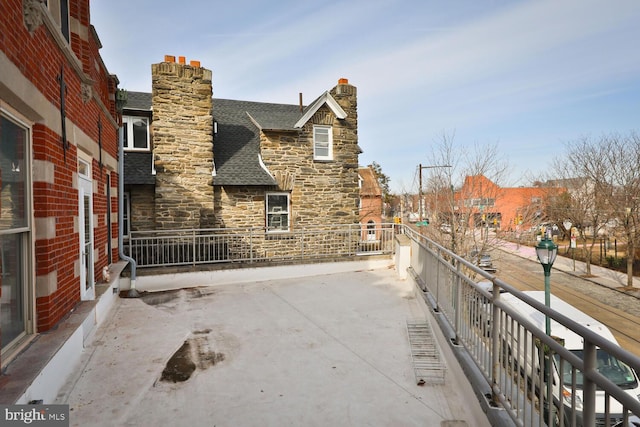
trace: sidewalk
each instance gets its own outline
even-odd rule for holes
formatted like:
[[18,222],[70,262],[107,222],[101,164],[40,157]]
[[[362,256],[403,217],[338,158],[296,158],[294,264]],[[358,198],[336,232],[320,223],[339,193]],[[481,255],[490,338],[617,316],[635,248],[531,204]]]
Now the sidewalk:
[[[558,270],[609,288],[616,290],[620,292],[640,298],[640,277],[633,277],[633,285],[634,289],[627,289],[627,275],[623,273],[596,265],[591,264],[591,276],[586,276],[586,263],[581,261],[575,261],[571,258],[558,254],[552,268],[554,270]],[[534,247],[527,246],[503,240],[499,240],[498,247],[507,251],[518,255],[526,259],[538,261]]]

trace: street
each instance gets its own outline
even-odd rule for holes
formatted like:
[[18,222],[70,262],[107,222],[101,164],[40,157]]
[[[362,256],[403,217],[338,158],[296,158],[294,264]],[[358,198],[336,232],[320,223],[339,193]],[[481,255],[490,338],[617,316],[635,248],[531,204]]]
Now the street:
[[[584,278],[578,277],[559,270],[553,269],[551,275],[551,293],[571,304],[609,327],[621,346],[637,355],[640,355],[640,302],[637,297],[597,284]],[[526,259],[499,249],[494,249],[492,253],[494,264],[497,268],[496,276],[517,288],[524,291],[531,290],[544,290],[544,278],[542,266],[537,262]]]

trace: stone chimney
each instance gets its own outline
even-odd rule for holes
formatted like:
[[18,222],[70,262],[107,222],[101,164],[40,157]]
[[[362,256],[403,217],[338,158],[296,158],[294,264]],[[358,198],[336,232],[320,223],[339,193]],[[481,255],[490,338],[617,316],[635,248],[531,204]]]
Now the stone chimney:
[[156,174],[155,205],[156,229],[208,228],[213,226],[213,130],[212,103],[212,71],[200,66],[199,61],[191,61],[188,66],[184,57],[179,57],[178,64],[173,56],[166,55],[164,62],[152,65],[152,101],[153,119],[152,123],[153,149]]

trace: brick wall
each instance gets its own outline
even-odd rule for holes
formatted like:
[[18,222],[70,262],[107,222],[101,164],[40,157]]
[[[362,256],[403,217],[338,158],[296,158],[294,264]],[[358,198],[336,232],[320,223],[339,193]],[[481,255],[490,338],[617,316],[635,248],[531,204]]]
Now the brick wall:
[[[31,123],[32,141],[30,164],[33,170],[33,229],[35,257],[32,270],[25,276],[24,287],[35,282],[37,331],[49,330],[80,301],[77,164],[79,151],[92,158],[94,219],[95,279],[99,281],[102,267],[108,263],[108,240],[117,234],[117,226],[108,236],[106,185],[107,174],[113,174],[112,183],[117,185],[117,118],[115,112],[115,99],[116,79],[108,73],[98,53],[99,43],[89,26],[89,0],[69,0],[70,14],[71,43],[64,42],[54,21],[47,14],[39,15],[40,2],[29,0],[3,0],[0,4],[0,60],[3,64],[0,79],[0,101],[27,119]],[[60,96],[59,78],[62,68],[66,85],[66,121],[68,148],[64,149],[61,141]],[[117,217],[117,193],[112,186],[112,216]],[[24,5],[32,6],[26,17]],[[97,142],[102,141],[102,151]],[[113,251],[117,256],[117,246]]]

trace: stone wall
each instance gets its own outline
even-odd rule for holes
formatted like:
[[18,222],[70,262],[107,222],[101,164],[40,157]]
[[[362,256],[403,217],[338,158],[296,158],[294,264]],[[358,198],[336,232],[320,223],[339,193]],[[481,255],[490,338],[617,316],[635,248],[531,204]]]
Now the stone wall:
[[131,218],[135,218],[135,220],[130,222],[132,231],[144,231],[153,230],[156,228],[155,221],[155,194],[153,185],[135,185],[125,189],[125,191],[129,193],[131,210]]
[[[337,86],[330,92],[349,116],[343,120],[338,119],[326,105],[320,108],[299,133],[287,132],[273,132],[263,133],[261,139],[261,152],[263,161],[280,185],[273,191],[291,191],[291,229],[299,229],[311,226],[326,226],[334,224],[357,224],[359,219],[358,205],[359,197],[358,175],[357,98],[356,88],[346,83]],[[333,161],[316,161],[313,157],[313,125],[331,125],[333,133]]]
[[190,65],[185,64],[181,56],[180,63],[173,62],[173,57],[166,57],[165,62],[152,65],[152,94],[153,116],[152,128],[154,159],[156,172],[155,223],[157,229],[211,228],[214,222],[213,189],[212,175],[213,159],[212,76],[211,70],[200,67],[199,63],[192,61]]

